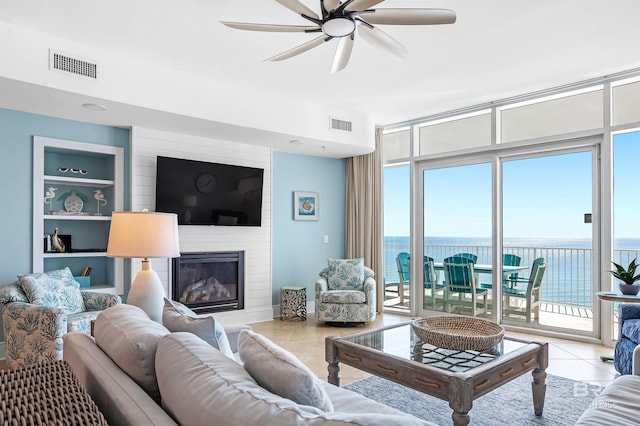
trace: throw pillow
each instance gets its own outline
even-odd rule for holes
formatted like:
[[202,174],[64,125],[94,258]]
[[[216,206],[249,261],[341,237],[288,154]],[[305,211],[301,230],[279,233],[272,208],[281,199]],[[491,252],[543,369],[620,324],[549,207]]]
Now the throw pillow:
[[168,328],[171,332],[189,332],[199,337],[232,359],[235,359],[228,339],[224,329],[218,321],[212,316],[198,316],[186,306],[178,302],[169,300],[165,298],[162,318],[164,326]]
[[292,354],[264,337],[249,330],[241,330],[238,341],[238,349],[240,358],[244,363],[244,367],[255,380],[263,387],[271,392],[298,403],[316,407],[324,411],[333,411],[333,405],[322,384],[315,374]]
[[64,269],[18,276],[19,285],[26,295],[29,303],[42,306],[58,308],[62,309],[64,313],[69,314],[82,312],[86,311],[82,295],[79,289],[79,284],[74,278],[69,268],[65,267]]
[[329,290],[346,290],[361,289],[364,282],[364,258],[357,258],[355,259],[328,259],[328,286]]
[[20,287],[17,282],[1,287],[0,288],[0,304],[5,304],[13,302],[20,302],[27,303],[29,302],[24,292]]
[[155,372],[155,359],[158,343],[163,336],[169,334],[169,330],[160,324],[151,320],[143,310],[136,306],[124,304],[119,304],[100,312],[95,321],[94,332],[96,344],[130,377],[156,401],[160,402],[160,395]]

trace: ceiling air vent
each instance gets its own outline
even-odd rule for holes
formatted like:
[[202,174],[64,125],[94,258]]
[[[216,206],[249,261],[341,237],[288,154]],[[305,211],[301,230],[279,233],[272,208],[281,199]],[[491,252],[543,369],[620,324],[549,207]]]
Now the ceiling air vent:
[[338,130],[350,132],[352,131],[352,122],[331,118],[330,128],[333,130]]
[[98,80],[99,72],[98,64],[81,59],[72,57],[62,53],[50,50],[49,59],[49,69],[73,74],[75,75],[93,80]]

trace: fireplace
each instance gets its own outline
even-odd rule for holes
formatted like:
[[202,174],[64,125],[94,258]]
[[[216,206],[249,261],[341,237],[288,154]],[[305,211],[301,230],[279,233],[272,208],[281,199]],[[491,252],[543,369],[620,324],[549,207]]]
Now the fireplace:
[[172,299],[184,304],[197,313],[207,313],[244,309],[244,250],[235,252],[216,252],[182,253],[180,257],[173,259],[172,278]]

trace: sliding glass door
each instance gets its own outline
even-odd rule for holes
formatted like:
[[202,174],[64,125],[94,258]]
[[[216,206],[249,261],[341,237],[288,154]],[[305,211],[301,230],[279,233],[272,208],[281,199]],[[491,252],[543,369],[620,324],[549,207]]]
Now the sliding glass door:
[[593,255],[593,220],[596,207],[593,200],[595,180],[595,149],[559,153],[504,160],[502,164],[502,223],[503,231],[502,248],[504,265],[516,264],[527,268],[510,274],[504,273],[502,318],[505,323],[520,324],[535,328],[557,328],[590,335],[594,330],[593,315],[594,274],[597,264]]
[[[417,212],[414,227],[423,240],[412,240],[411,258],[421,258],[423,262],[411,263],[411,275],[419,278],[412,281],[417,315],[435,310],[491,318],[509,324],[534,328],[551,329],[583,335],[594,335],[594,277],[599,271],[594,241],[598,218],[596,189],[598,182],[597,143],[583,142],[551,152],[516,149],[485,159],[470,159],[466,164],[423,162],[416,167],[417,201],[422,210]],[[468,280],[472,288],[464,290],[452,288],[451,268],[445,264],[454,255],[469,256],[473,261],[474,276]],[[494,250],[494,241],[502,246]]]
[[[416,248],[424,260],[413,268],[415,274],[421,273],[421,279],[414,284],[415,293],[420,296],[420,310],[435,310],[467,314],[482,312],[489,315],[488,303],[485,299],[489,294],[489,290],[480,287],[491,280],[492,248],[492,170],[490,162],[426,169],[421,172],[422,181],[423,231],[422,246]],[[471,257],[475,266],[484,265],[484,270],[479,269],[462,284],[471,286],[469,290],[448,291],[445,260],[457,255],[463,255]]]

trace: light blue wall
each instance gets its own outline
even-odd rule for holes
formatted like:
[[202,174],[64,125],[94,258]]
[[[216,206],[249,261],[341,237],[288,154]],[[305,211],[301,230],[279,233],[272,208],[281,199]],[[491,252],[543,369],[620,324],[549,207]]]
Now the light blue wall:
[[32,192],[33,136],[40,136],[121,147],[125,148],[125,209],[129,208],[130,191],[129,176],[129,129],[124,129],[90,124],[4,109],[0,109],[0,195],[2,199],[0,213],[0,285],[15,282],[17,274],[31,273],[32,246]]
[[[299,285],[307,287],[307,300],[314,300],[313,286],[321,269],[326,266],[327,258],[344,258],[344,231],[346,159],[333,159],[274,152],[272,174],[272,220],[273,246],[272,258],[273,304],[279,304],[280,287],[287,285]],[[125,209],[130,208],[129,145],[130,131],[126,129],[91,124],[10,110],[0,108],[0,192],[2,199],[0,218],[0,285],[15,281],[16,275],[31,272],[32,242],[32,185],[33,135],[114,146],[125,147]],[[319,221],[293,221],[293,195],[294,191],[319,192]],[[330,239],[326,245],[323,240],[326,234]]]
[[[320,270],[326,266],[328,258],[344,258],[346,159],[333,159],[274,152],[272,172],[272,280],[273,302],[276,306],[280,300],[280,287],[290,285],[305,286],[307,290],[307,301],[315,300],[314,285]],[[293,216],[293,191],[319,192],[319,221],[294,221]],[[325,234],[329,239],[329,243],[324,243]]]

